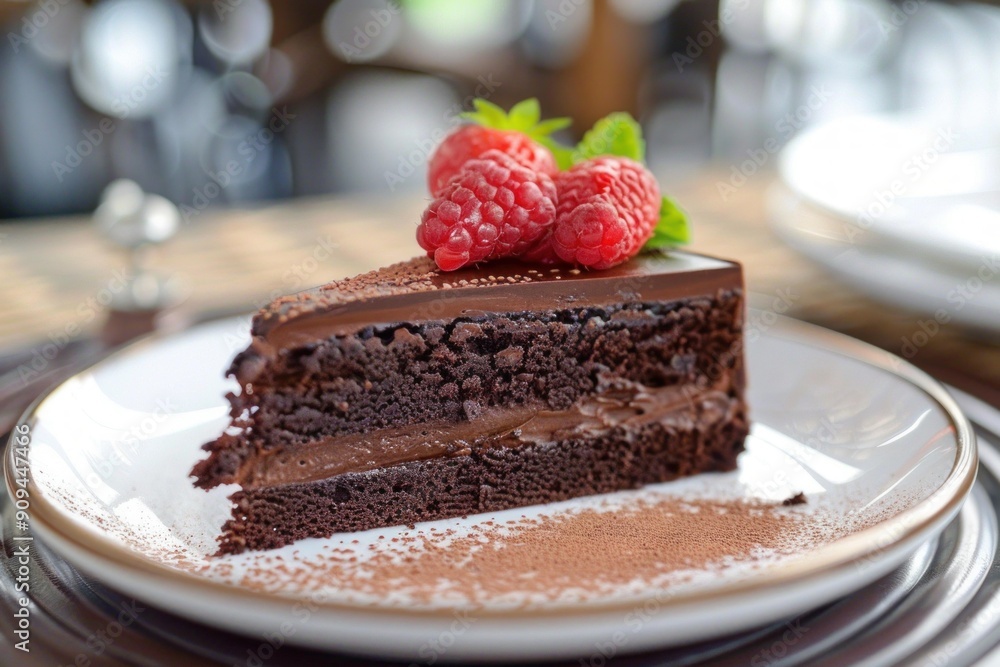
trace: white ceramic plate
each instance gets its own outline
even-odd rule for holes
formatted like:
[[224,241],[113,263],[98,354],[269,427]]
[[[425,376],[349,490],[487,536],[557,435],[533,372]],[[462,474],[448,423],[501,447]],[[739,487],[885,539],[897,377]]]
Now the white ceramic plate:
[[938,128],[914,118],[888,115],[872,115],[837,119],[802,132],[783,149],[779,162],[780,179],[794,194],[842,219],[852,229],[849,235],[853,242],[905,256],[910,262],[941,263],[969,274],[1000,253],[1000,149],[960,150],[961,139],[947,128]]
[[[889,572],[954,517],[975,479],[976,455],[971,428],[948,395],[926,375],[888,354],[847,338],[752,310],[747,333],[753,431],[736,472],[710,475],[630,492],[416,526],[415,531],[442,526],[460,535],[490,520],[580,512],[585,506],[612,520],[632,505],[672,496],[708,502],[756,501],[773,504],[802,490],[808,505],[776,509],[796,518],[785,545],[664,573],[657,579],[577,598],[569,592],[542,600],[446,597],[422,602],[404,595],[365,600],[351,581],[324,582],[318,563],[328,560],[334,547],[363,556],[409,531],[398,528],[300,542],[275,552],[212,558],[214,535],[229,512],[226,488],[207,493],[192,488],[186,473],[201,454],[199,446],[216,435],[227,421],[222,393],[231,387],[219,376],[234,352],[245,344],[246,320],[227,320],[137,345],[72,378],[39,403],[26,420],[32,431],[27,464],[31,493],[31,531],[79,569],[140,600],[208,624],[261,638],[262,644],[282,642],[428,661],[602,656],[690,642],[743,630],[799,613],[849,593]],[[13,448],[7,462],[7,488],[15,488],[15,471],[23,465]],[[286,573],[311,570],[319,574],[306,584]],[[629,568],[630,553],[619,553],[617,568]],[[736,525],[733,539],[747,539]]]
[[[933,327],[933,320],[952,321],[984,331],[1000,331],[1000,253],[992,252],[981,257],[978,264],[962,266],[954,262],[922,260],[906,247],[878,242],[871,233],[860,232],[851,222],[805,200],[780,183],[769,192],[769,216],[771,224],[781,238],[801,253],[825,267],[856,289],[880,301],[918,313]],[[999,226],[993,239],[1000,239]]]

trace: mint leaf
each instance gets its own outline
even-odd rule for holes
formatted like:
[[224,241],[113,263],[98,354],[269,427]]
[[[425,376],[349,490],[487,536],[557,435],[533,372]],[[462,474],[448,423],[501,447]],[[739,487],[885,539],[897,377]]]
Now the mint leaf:
[[615,112],[601,119],[585,134],[574,150],[572,160],[573,164],[602,155],[611,155],[629,158],[639,162],[644,162],[645,145],[640,124],[626,112]]
[[681,210],[673,200],[667,197],[663,197],[661,205],[660,218],[651,238],[644,245],[644,249],[656,249],[669,248],[689,243],[691,239],[689,221],[686,214]]

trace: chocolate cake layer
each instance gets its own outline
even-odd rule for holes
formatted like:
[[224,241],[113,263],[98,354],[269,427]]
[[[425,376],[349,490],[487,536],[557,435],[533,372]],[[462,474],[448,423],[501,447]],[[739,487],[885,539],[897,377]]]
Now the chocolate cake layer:
[[[255,316],[252,345],[237,357],[230,370],[242,387],[231,398],[234,428],[206,447],[210,455],[192,471],[201,487],[234,482],[244,487],[223,539],[223,551],[266,548],[294,539],[509,507],[623,488],[707,470],[731,469],[746,433],[742,355],[742,280],[739,265],[694,255],[653,253],[611,270],[591,273],[502,263],[445,274],[422,258],[278,300]],[[550,481],[563,465],[585,460],[597,466],[602,455],[610,458],[586,480]],[[477,494],[454,494],[455,484],[439,484],[433,476],[455,473]],[[532,481],[546,456],[554,467],[544,482]],[[381,487],[383,475],[404,481],[392,493]],[[407,503],[406,509],[376,503],[373,494]],[[288,514],[272,527],[282,506]]]
[[594,438],[570,438],[552,443],[538,443],[519,448],[486,448],[473,450],[466,455],[435,458],[361,472],[343,474],[315,482],[247,489],[234,494],[234,518],[225,525],[220,547],[221,553],[238,553],[248,549],[273,549],[303,538],[489,512],[638,487],[704,472],[733,470],[748,429],[745,407],[739,399],[728,398],[722,411],[715,406],[705,412],[696,409],[688,424],[672,426],[652,423],[635,430],[615,429]]

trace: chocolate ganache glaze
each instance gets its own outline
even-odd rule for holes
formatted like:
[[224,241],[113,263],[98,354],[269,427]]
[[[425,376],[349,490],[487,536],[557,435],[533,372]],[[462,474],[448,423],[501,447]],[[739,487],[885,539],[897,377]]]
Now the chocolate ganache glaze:
[[429,257],[388,267],[374,274],[365,274],[277,299],[268,310],[253,320],[251,353],[238,357],[231,371],[243,385],[253,381],[266,360],[281,352],[336,336],[349,336],[368,326],[404,322],[416,323],[488,313],[517,312],[630,302],[665,301],[696,294],[710,294],[721,285],[743,286],[740,267],[730,262],[691,253],[654,251],[642,254],[612,269],[594,272],[578,269],[535,267],[506,259],[447,273],[439,271]]

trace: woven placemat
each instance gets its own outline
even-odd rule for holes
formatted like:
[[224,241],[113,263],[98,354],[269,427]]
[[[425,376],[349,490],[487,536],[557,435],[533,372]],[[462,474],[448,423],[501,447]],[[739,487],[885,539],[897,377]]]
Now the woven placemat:
[[[418,252],[413,231],[426,200],[419,197],[368,197],[296,200],[252,209],[206,211],[190,218],[176,238],[157,252],[153,267],[178,279],[183,308],[193,313],[250,310],[275,296],[408,258]],[[668,188],[696,220],[694,250],[742,261],[755,304],[858,337],[900,355],[958,384],[1000,393],[1000,335],[986,336],[946,325],[914,354],[904,347],[927,314],[905,312],[882,305],[847,287],[784,245],[768,228],[765,197],[773,177],[760,173],[723,200],[717,184],[727,178],[724,171],[706,170],[685,178],[671,179]],[[0,354],[51,339],[62,340],[68,333],[93,332],[100,321],[98,310],[127,270],[125,259],[99,238],[86,218],[38,220],[4,226],[0,239],[0,274],[8,278],[0,284]]]

